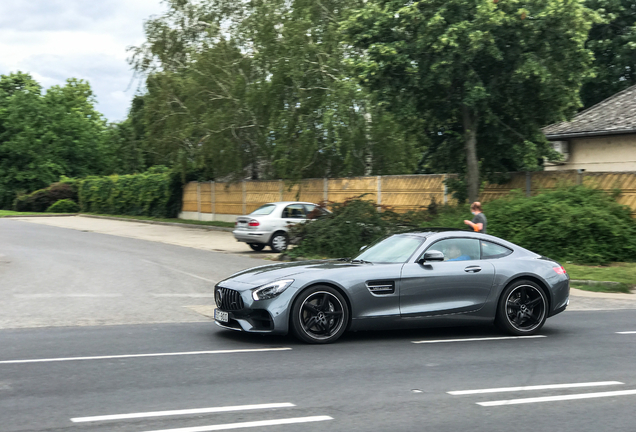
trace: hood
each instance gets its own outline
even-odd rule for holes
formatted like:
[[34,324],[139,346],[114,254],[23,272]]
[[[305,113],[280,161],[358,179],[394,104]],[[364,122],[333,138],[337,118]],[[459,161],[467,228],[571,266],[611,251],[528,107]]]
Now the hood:
[[274,281],[287,278],[294,278],[294,276],[302,273],[340,269],[351,267],[359,267],[360,264],[353,264],[341,261],[333,260],[315,260],[311,261],[306,261],[266,265],[249,269],[237,273],[218,283],[222,286],[225,281],[227,287],[238,288],[234,283],[245,284],[245,289],[252,288]]

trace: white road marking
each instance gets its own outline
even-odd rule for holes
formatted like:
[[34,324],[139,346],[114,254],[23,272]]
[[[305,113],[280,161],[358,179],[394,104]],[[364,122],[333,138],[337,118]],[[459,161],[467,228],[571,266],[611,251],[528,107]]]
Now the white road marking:
[[272,403],[268,404],[260,404],[233,406],[204,408],[163,411],[108,415],[71,418],[70,420],[75,423],[130,419],[155,417],[199,414],[227,412],[249,410],[268,409],[294,407],[296,405],[289,403]]
[[179,273],[211,283],[215,285],[218,282],[197,275],[180,270],[170,267],[166,266],[162,264],[147,260],[146,261],[145,259],[141,261],[148,263],[156,265],[175,272]]
[[636,334],[636,331],[625,331],[623,332],[615,332],[618,334]]
[[493,393],[504,392],[527,391],[553,389],[575,388],[616,385],[621,385],[625,383],[615,381],[607,381],[603,382],[595,382],[579,383],[561,384],[541,385],[516,387],[496,388],[473,390],[449,391],[448,394],[455,395],[467,395],[476,394]]
[[0,364],[17,364],[30,363],[53,362],[88,360],[119,359],[128,358],[154,357],[175,356],[195,355],[214,354],[250,353],[261,352],[281,351],[292,350],[292,348],[284,347],[279,348],[246,349],[226,350],[203,351],[185,352],[159,353],[140,354],[102,356],[80,357],[59,358],[37,359],[16,360],[0,361]]
[[476,404],[483,406],[494,406],[509,405],[533,403],[559,401],[572,400],[585,399],[609,397],[633,395],[636,395],[636,390],[623,390],[625,391],[602,392],[554,396],[518,399],[483,402],[479,402]]
[[430,340],[418,341],[412,341],[412,343],[417,344],[445,343],[454,342],[462,342],[483,341],[502,340],[519,339],[542,338],[548,337],[544,335],[534,335],[532,336],[521,336],[499,337],[476,338],[456,339]]
[[308,417],[302,417],[282,419],[235,423],[215,425],[208,426],[192,427],[147,431],[150,432],[205,432],[214,431],[256,427],[303,423],[324,421],[329,420],[333,420],[333,418],[329,416],[312,416]]

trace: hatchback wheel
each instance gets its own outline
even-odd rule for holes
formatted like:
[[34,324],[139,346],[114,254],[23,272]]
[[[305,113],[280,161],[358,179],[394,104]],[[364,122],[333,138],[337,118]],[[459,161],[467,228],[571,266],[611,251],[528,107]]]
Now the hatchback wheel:
[[349,317],[348,305],[342,295],[332,287],[324,286],[315,286],[301,293],[294,303],[292,310],[292,330],[296,337],[307,343],[330,343],[336,341],[346,330]]
[[263,244],[253,243],[249,243],[250,248],[255,251],[261,251],[264,249],[265,245]]
[[548,307],[548,303],[547,298],[542,288],[535,283],[527,280],[522,280],[512,284],[505,289],[500,299],[497,312],[496,323],[504,330],[513,335],[529,335],[537,333],[542,327],[547,319]]
[[274,233],[270,241],[270,246],[273,251],[279,253],[283,252],[287,249],[288,243],[288,238],[286,232],[278,232]]

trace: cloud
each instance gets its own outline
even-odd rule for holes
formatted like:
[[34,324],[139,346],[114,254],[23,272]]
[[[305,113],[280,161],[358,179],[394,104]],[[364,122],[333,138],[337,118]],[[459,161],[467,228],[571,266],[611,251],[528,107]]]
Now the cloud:
[[133,74],[127,62],[129,46],[138,45],[144,42],[143,22],[152,16],[163,12],[165,8],[159,0],[102,0],[98,1],[76,0],[15,0],[0,2],[0,74],[5,74],[19,70],[30,73],[46,88],[52,85],[62,85],[71,77],[89,80],[98,101],[97,108],[111,121],[122,120],[126,117],[130,100],[134,94],[137,84],[132,82]]

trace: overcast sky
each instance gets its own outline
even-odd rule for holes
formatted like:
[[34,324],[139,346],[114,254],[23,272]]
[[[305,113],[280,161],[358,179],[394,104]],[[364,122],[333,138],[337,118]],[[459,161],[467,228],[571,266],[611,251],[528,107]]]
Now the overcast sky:
[[97,99],[97,108],[110,121],[120,121],[126,117],[131,99],[140,83],[132,81],[133,74],[126,60],[128,56],[127,47],[140,44],[144,41],[143,22],[151,16],[162,13],[166,7],[160,0],[0,0],[0,76],[17,71],[28,72],[46,89],[53,85],[64,84],[67,78],[73,77],[89,80]]

